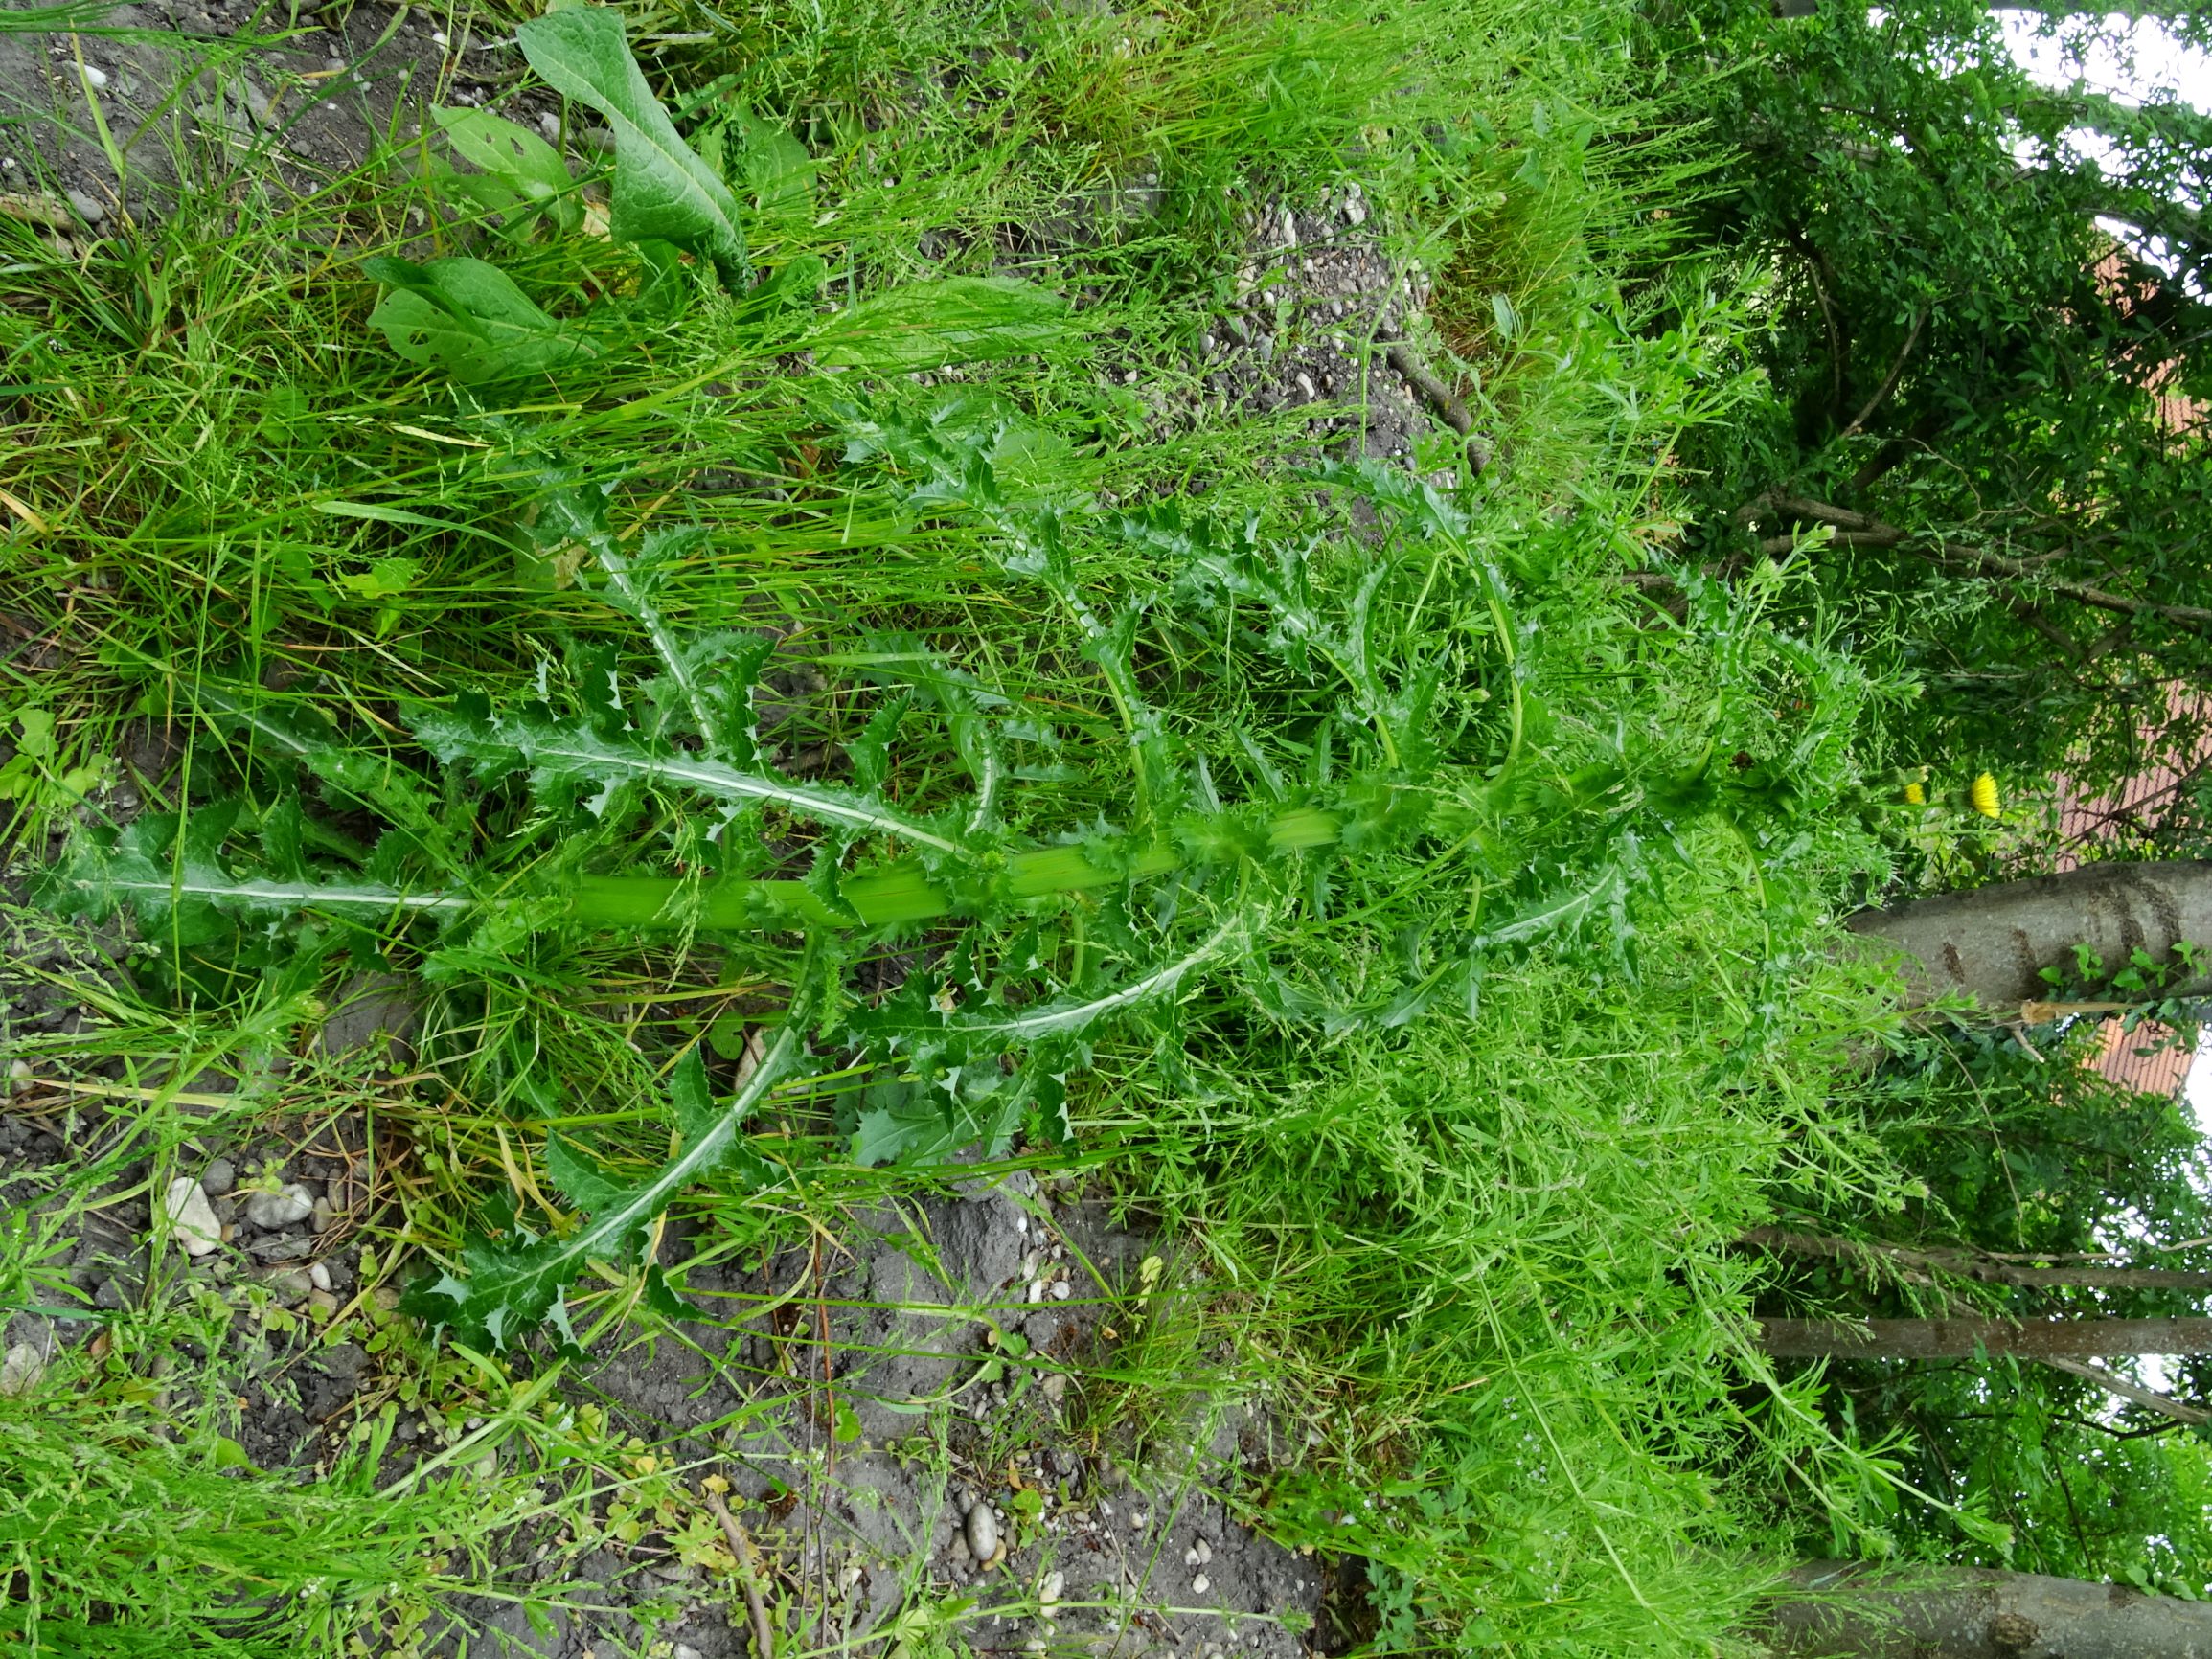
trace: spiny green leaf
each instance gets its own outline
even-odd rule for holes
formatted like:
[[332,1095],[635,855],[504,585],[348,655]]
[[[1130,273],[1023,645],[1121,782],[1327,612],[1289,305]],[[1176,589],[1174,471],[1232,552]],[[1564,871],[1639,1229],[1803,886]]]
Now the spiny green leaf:
[[956,858],[967,858],[969,849],[953,835],[859,791],[794,782],[764,770],[745,770],[634,734],[605,735],[587,721],[562,720],[538,708],[495,716],[478,698],[466,698],[450,707],[415,709],[409,718],[417,738],[444,761],[468,761],[482,773],[495,775],[527,767],[540,789],[585,783],[602,786],[602,806],[617,786],[635,784],[694,792],[741,807],[774,805],[838,830],[897,836],[931,852]]
[[703,255],[713,261],[725,283],[736,284],[744,277],[746,252],[736,201],[727,188],[681,140],[629,52],[620,15],[608,7],[586,5],[553,11],[518,26],[515,36],[533,69],[557,90],[588,105],[607,121],[617,146],[609,230],[615,240],[627,243],[658,239]]
[[673,1089],[686,1140],[679,1154],[643,1183],[624,1187],[578,1150],[557,1141],[548,1145],[548,1169],[557,1186],[589,1216],[562,1238],[518,1237],[519,1241],[474,1240],[462,1251],[460,1271],[419,1280],[403,1298],[408,1312],[449,1329],[461,1340],[505,1348],[541,1321],[554,1320],[573,1342],[563,1292],[590,1263],[633,1267],[652,1223],[683,1188],[716,1170],[734,1170],[752,1191],[764,1191],[779,1178],[777,1170],[741,1142],[739,1132],[760,1102],[806,1058],[806,1028],[818,1013],[826,967],[825,953],[811,946],[784,1022],[764,1047],[760,1063],[734,1097],[718,1110],[708,1107],[704,1066],[696,1046],[679,1060]]
[[43,884],[47,901],[67,912],[103,918],[122,908],[136,915],[144,925],[172,931],[180,925],[196,938],[209,937],[214,917],[282,918],[311,910],[389,915],[466,913],[474,902],[465,892],[410,891],[382,882],[318,879],[297,866],[297,843],[279,829],[276,846],[291,855],[297,873],[236,875],[223,864],[220,848],[237,816],[233,805],[200,808],[186,821],[173,814],[144,814],[109,843],[90,833],[75,837]]

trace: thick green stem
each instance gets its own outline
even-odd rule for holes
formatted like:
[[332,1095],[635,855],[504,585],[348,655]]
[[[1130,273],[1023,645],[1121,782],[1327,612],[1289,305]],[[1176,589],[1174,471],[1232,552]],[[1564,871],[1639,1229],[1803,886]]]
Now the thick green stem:
[[[595,927],[627,930],[663,925],[724,931],[811,922],[826,925],[849,924],[803,882],[792,880],[735,880],[698,885],[657,876],[585,875],[574,882],[572,907],[578,919]],[[1017,900],[1112,885],[1128,877],[1165,874],[1184,861],[1176,847],[1157,843],[1140,852],[1123,869],[1096,864],[1081,847],[1058,847],[1017,854],[1008,860],[1005,894]],[[865,925],[878,925],[926,920],[956,913],[959,903],[916,864],[904,863],[843,881],[840,894]],[[1341,830],[1337,814],[1317,808],[1300,808],[1278,817],[1269,828],[1269,844],[1277,853],[1334,845]]]

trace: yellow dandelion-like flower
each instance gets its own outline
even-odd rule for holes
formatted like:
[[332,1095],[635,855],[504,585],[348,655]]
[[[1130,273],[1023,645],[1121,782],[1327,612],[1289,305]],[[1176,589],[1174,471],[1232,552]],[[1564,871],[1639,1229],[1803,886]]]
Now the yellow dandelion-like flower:
[[1985,771],[1974,779],[1970,789],[1970,801],[1975,811],[1994,820],[2000,815],[2000,804],[1997,786],[1993,777]]
[[1915,782],[1904,784],[1904,799],[1907,805],[1922,806],[1926,804],[1926,793],[1922,783]]

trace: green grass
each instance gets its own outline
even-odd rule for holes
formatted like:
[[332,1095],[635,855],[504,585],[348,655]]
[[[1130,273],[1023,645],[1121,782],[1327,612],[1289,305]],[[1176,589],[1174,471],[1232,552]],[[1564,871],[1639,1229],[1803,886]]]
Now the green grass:
[[[251,1079],[345,974],[376,962],[418,976],[426,1080],[380,1086],[311,1068],[240,1093],[238,1113],[279,1119],[366,1097],[403,1139],[386,1272],[452,1264],[515,1156],[581,1141],[613,1181],[643,1182],[670,1154],[669,1068],[717,1015],[763,1020],[783,1006],[802,954],[795,929],[591,929],[543,904],[565,882],[643,875],[685,885],[720,857],[696,797],[649,789],[594,817],[567,792],[440,769],[409,734],[460,689],[562,709],[657,671],[645,629],[522,524],[549,501],[531,456],[613,482],[612,530],[696,529],[656,578],[671,631],[773,630],[763,691],[786,752],[849,753],[911,670],[878,634],[917,639],[1015,714],[1004,845],[1145,823],[1140,780],[1219,790],[1222,824],[1288,797],[1366,800],[1327,859],[1216,848],[1129,903],[1057,902],[1030,945],[1000,894],[972,898],[985,964],[1033,951],[1053,989],[1129,982],[1225,917],[1247,919],[1249,947],[1069,1052],[1068,1144],[1033,1131],[1011,1155],[1043,1168],[1086,1166],[1203,1266],[1202,1292],[1141,1329],[1093,1383],[1102,1426],[1143,1443],[1199,1387],[1249,1392],[1310,1434],[1307,1459],[1254,1501],[1278,1534],[1366,1557],[1383,1647],[1703,1654],[1740,1630],[1782,1549],[1771,1495],[1846,1516],[1853,1484],[1878,1479],[1747,1347],[1748,1266],[1724,1246],[1789,1185],[1887,1184],[1835,1094],[1879,997],[1822,951],[1827,906],[1884,853],[1845,804],[1868,686],[1833,644],[1776,633],[1760,588],[1697,594],[1677,626],[1620,583],[1668,534],[1673,436],[1730,407],[1721,348],[1744,322],[1726,271],[1667,270],[1659,206],[1694,192],[1704,139],[1641,103],[1627,16],[1470,0],[1380,12],[1320,0],[1294,8],[1188,7],[1148,16],[924,5],[633,11],[631,33],[712,36],[645,55],[666,102],[703,93],[691,139],[744,184],[732,90],[807,147],[810,180],[753,191],[743,228],[760,267],[821,259],[839,306],[992,267],[1003,239],[1149,173],[1162,192],[1157,218],[1015,266],[1080,304],[1040,348],[925,376],[794,371],[818,312],[761,313],[601,237],[488,233],[455,213],[416,151],[299,195],[256,163],[196,157],[194,192],[158,225],[65,259],[1,223],[0,333],[18,383],[0,609],[55,648],[0,667],[18,861],[121,784],[190,817],[229,797],[263,830],[304,795],[310,858],[496,898],[466,930],[326,918],[315,932],[153,923],[136,994],[104,996],[93,1031],[25,1051],[43,1069],[119,1059],[148,1089],[140,1133],[158,1153],[189,1130],[165,1090],[214,1065]],[[139,1371],[120,1344],[66,1427],[23,1418],[11,1521],[60,1561],[50,1616],[256,1651],[339,1650],[350,1634],[424,1618],[501,1522],[578,1496],[432,1486],[397,1494],[228,1474],[133,1425]],[[1173,390],[1205,317],[1235,289],[1248,210],[1359,179],[1388,246],[1442,274],[1423,346],[1460,376],[1509,465],[1454,495],[1466,528],[1385,504],[1380,531],[1303,475],[1307,442],[1281,420],[1157,419],[1101,362]],[[467,389],[398,360],[375,329],[364,257],[469,252],[498,264],[551,317],[596,331],[590,369]],[[682,1200],[727,1239],[768,1239],[933,1173],[859,1168],[832,1053],[770,1109],[775,1205],[748,1165]],[[1104,511],[1174,499],[1295,559],[1340,661],[1303,663],[1250,637],[1260,599],[1177,591],[1189,545],[1118,533]],[[992,395],[1019,420],[992,456],[1002,506],[926,495],[930,459],[867,436],[942,411],[951,383]],[[957,727],[924,705],[902,725],[880,788],[909,813],[963,811],[975,793]],[[335,1506],[357,1554],[289,1619],[227,1603]],[[250,1515],[200,1575],[128,1593],[124,1563],[190,1557],[203,1532],[159,1515]],[[311,716],[354,770],[318,784],[268,731]],[[1054,587],[1014,560],[1049,503],[1072,504]],[[574,1294],[577,1329],[640,1313],[635,1277]],[[400,1349],[433,1392],[495,1388],[413,1335]],[[144,1489],[143,1526],[91,1547],[104,1493]],[[791,844],[849,851],[795,816],[770,819],[792,879]],[[1084,629],[1152,603],[1117,658]],[[856,932],[855,956],[912,947],[914,934]],[[850,849],[854,873],[903,849],[882,836]],[[132,769],[150,729],[176,761]],[[107,1449],[73,1466],[67,1434]]]

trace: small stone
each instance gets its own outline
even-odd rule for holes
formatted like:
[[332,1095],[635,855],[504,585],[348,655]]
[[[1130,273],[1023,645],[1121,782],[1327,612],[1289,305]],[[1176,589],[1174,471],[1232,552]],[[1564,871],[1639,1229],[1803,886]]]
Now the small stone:
[[310,1211],[309,1223],[311,1231],[319,1236],[329,1232],[341,1219],[327,1197],[318,1197],[314,1201]]
[[98,223],[107,216],[106,205],[81,190],[71,189],[66,192],[67,199],[77,215],[88,223]]
[[107,89],[111,79],[105,71],[88,62],[81,65],[81,72],[86,84],[95,91]]
[[0,1359],[0,1396],[22,1397],[35,1389],[44,1375],[45,1361],[38,1348],[28,1342],[20,1342],[11,1346]]
[[1057,1570],[1047,1574],[1039,1586],[1038,1599],[1040,1611],[1047,1615],[1053,1614],[1061,1601],[1065,1583],[1065,1574]]
[[1055,1300],[1067,1301],[1072,1295],[1072,1285],[1065,1280],[1053,1282],[1050,1287],[1050,1294]]
[[311,1262],[307,1270],[312,1288],[324,1291],[331,1291],[333,1287],[331,1277],[329,1268],[321,1261]]
[[1209,332],[1201,335],[1198,343],[1201,354],[1210,356],[1216,351],[1218,343],[1214,334]]
[[969,1508],[965,1518],[965,1537],[970,1554],[978,1562],[989,1562],[996,1554],[1000,1540],[996,1519],[989,1504],[979,1501]]
[[864,1571],[857,1563],[848,1563],[839,1573],[839,1584],[842,1591],[849,1593],[859,1584]]
[[372,1293],[372,1302],[379,1311],[389,1313],[397,1310],[401,1301],[401,1292],[392,1286],[378,1286]]
[[335,1296],[329,1292],[313,1289],[307,1299],[308,1307],[320,1319],[330,1319],[338,1311],[339,1304]]
[[18,1093],[28,1092],[34,1085],[34,1073],[30,1063],[20,1058],[11,1061],[8,1072],[11,1092]]
[[704,1656],[699,1649],[686,1643],[676,1643],[672,1650],[671,1659],[704,1659]]
[[286,1183],[280,1191],[255,1193],[246,1202],[246,1218],[249,1224],[264,1231],[273,1231],[293,1225],[308,1218],[312,1212],[314,1200],[300,1183]]
[[1296,382],[1304,398],[1309,401],[1317,399],[1318,392],[1311,375],[1302,371],[1296,375]]
[[1031,1305],[1040,1304],[1044,1296],[1044,1284],[1038,1280],[1032,1280],[1027,1285],[1025,1291],[1025,1302]]
[[264,1281],[282,1301],[288,1306],[304,1302],[316,1287],[308,1271],[294,1267],[283,1267],[264,1274]]
[[1271,364],[1275,351],[1275,341],[1273,335],[1262,334],[1258,340],[1257,354],[1262,365]]
[[1062,1401],[1066,1393],[1068,1380],[1065,1375],[1060,1373],[1050,1373],[1042,1378],[1040,1386],[1048,1400],[1057,1405]]
[[559,138],[560,124],[558,116],[549,111],[540,113],[537,119],[537,125],[544,138],[550,142],[556,141]]
[[236,1183],[236,1166],[228,1157],[218,1157],[211,1161],[200,1179],[201,1190],[211,1198],[223,1196],[232,1191]]
[[312,1239],[302,1236],[280,1235],[256,1239],[246,1247],[256,1259],[265,1263],[301,1262],[313,1254],[315,1246]]
[[112,1276],[102,1282],[95,1294],[94,1300],[96,1307],[108,1312],[121,1312],[126,1308],[128,1298],[128,1291],[120,1278]]
[[1196,1594],[1205,1594],[1211,1587],[1209,1578],[1202,1572],[1196,1575],[1191,1581],[1192,1590]]
[[1208,1540],[1201,1535],[1196,1540],[1193,1551],[1196,1557],[1196,1564],[1202,1565],[1210,1563],[1212,1557],[1212,1549]]
[[189,1177],[179,1177],[171,1183],[164,1199],[163,1210],[172,1239],[193,1258],[203,1257],[216,1249],[220,1241],[222,1228],[198,1182]]

